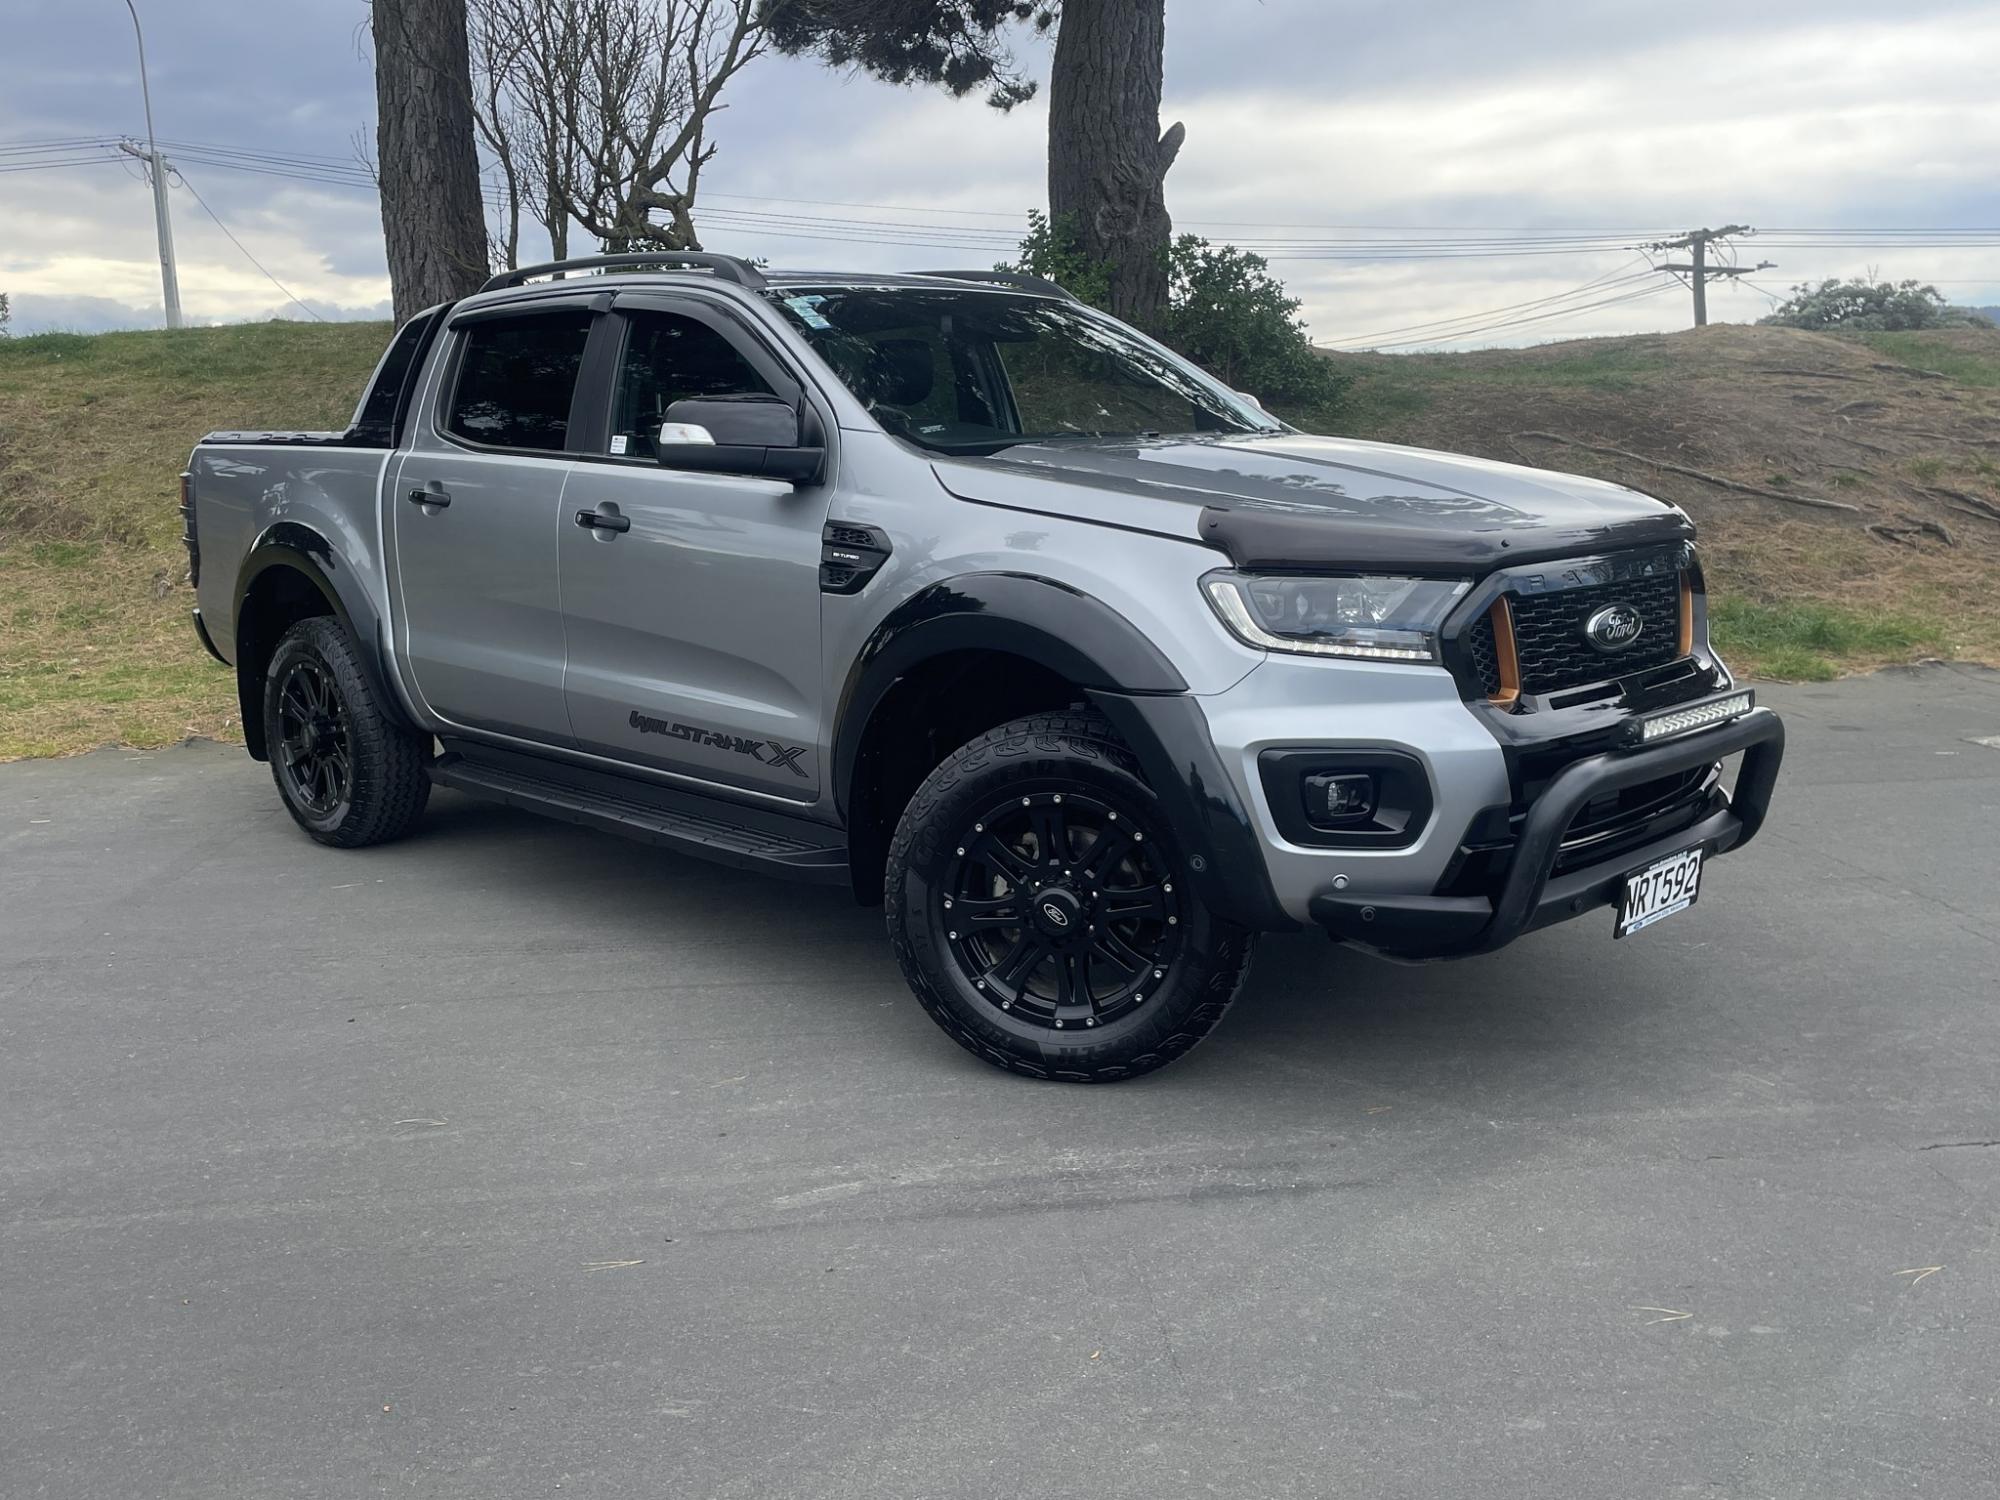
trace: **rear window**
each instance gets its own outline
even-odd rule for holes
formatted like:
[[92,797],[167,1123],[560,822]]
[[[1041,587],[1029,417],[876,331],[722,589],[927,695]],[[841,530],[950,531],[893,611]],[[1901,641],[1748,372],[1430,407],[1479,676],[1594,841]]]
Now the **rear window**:
[[593,316],[586,308],[478,322],[468,327],[447,419],[448,432],[483,446],[556,452],[565,448],[572,399]]
[[419,314],[402,327],[385,353],[346,433],[349,442],[366,446],[395,446],[400,440],[402,419],[407,410],[411,385],[419,369],[421,354],[429,347],[430,337],[446,309],[438,306]]

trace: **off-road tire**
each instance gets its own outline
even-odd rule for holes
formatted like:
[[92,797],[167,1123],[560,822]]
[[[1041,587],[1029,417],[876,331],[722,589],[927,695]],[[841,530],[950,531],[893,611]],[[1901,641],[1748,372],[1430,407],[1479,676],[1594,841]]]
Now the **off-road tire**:
[[[989,1065],[1035,1078],[1092,1084],[1134,1078],[1178,1059],[1212,1031],[1232,1003],[1248,971],[1255,934],[1209,914],[1186,881],[1187,855],[1132,756],[1105,719],[1086,709],[1023,717],[990,731],[950,754],[925,780],[900,817],[886,864],[885,905],[894,952],[919,1002],[946,1033]],[[1001,965],[976,978],[984,959],[960,946],[967,908],[993,905],[963,895],[968,839],[976,845],[986,827],[981,810],[1062,800],[1095,808],[1098,832],[1113,815],[1143,836],[1146,867],[1167,892],[1156,929],[1171,934],[1171,957],[1133,983],[1158,987],[1137,996],[1122,1013],[1056,1027],[1060,1006],[1029,1000],[1027,979],[1005,1007],[990,986]],[[1082,969],[1083,1009],[1093,1008],[1092,975],[1105,972],[1094,950]],[[1106,920],[1090,889],[1075,920]],[[1024,941],[1024,927],[996,934],[994,944]],[[1038,1003],[1049,1013],[1038,1019],[1022,1019]],[[1003,904],[990,922],[1023,908]],[[997,882],[1003,903],[1012,899],[1005,879]],[[1081,831],[1059,837],[1080,848]],[[953,889],[962,891],[953,908],[945,906]],[[1048,852],[1031,839],[1017,847]],[[1058,994],[1077,995],[1075,983]]]
[[[283,635],[267,667],[262,697],[265,744],[281,799],[294,820],[317,842],[338,848],[358,848],[402,838],[414,827],[425,809],[431,785],[426,773],[431,741],[391,718],[362,669],[354,643],[337,620],[323,616],[301,620]],[[338,795],[330,794],[316,807],[290,767],[285,698],[291,684],[323,681],[330,710],[321,720],[334,726],[344,741],[346,773]],[[293,690],[293,708],[308,694]]]

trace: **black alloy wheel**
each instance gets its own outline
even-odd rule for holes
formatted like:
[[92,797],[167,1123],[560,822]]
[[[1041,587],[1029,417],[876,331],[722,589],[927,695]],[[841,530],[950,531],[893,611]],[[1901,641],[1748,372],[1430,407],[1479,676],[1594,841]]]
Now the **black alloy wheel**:
[[973,987],[1018,1022],[1057,1030],[1102,1025],[1130,1013],[1165,985],[1179,952],[1186,902],[1156,838],[1149,845],[1143,828],[1099,797],[1080,792],[1044,791],[996,801],[963,828],[936,898],[952,958]]
[[387,708],[346,629],[334,618],[319,616],[297,622],[280,639],[266,668],[263,686],[264,745],[281,798],[294,820],[318,842],[351,849],[402,837],[417,823],[428,801],[431,740]]
[[920,1003],[953,1040],[995,1066],[1034,1078],[1103,1083],[1151,1072],[1187,1052],[1219,1023],[1247,973],[1254,934],[1210,914],[1188,882],[1188,856],[1128,749],[1099,714],[1076,709],[1026,717],[997,727],[955,751],[930,773],[902,812],[889,853],[885,882],[887,919],[897,958]]
[[270,747],[286,797],[312,818],[337,822],[352,799],[354,750],[346,706],[326,664],[315,657],[305,656],[291,660],[277,689],[278,740]]

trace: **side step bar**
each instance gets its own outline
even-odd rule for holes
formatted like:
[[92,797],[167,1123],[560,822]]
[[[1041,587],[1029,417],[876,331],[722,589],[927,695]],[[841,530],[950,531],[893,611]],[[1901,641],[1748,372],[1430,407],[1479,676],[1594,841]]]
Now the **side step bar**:
[[427,769],[432,782],[480,799],[498,802],[579,825],[615,833],[728,865],[823,884],[845,885],[850,879],[848,852],[837,831],[801,818],[765,811],[547,759],[447,739],[444,752]]

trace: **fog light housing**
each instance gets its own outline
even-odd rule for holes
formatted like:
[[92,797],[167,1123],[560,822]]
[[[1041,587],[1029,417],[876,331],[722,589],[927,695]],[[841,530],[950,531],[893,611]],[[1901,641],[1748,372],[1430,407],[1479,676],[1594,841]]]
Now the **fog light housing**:
[[1305,776],[1301,783],[1307,820],[1315,827],[1333,829],[1350,827],[1365,823],[1373,818],[1378,800],[1375,779],[1371,774],[1322,772]]
[[1427,768],[1414,754],[1394,747],[1270,747],[1259,751],[1257,764],[1269,814],[1281,839],[1290,844],[1319,849],[1401,849],[1416,843],[1432,819],[1433,799]]

